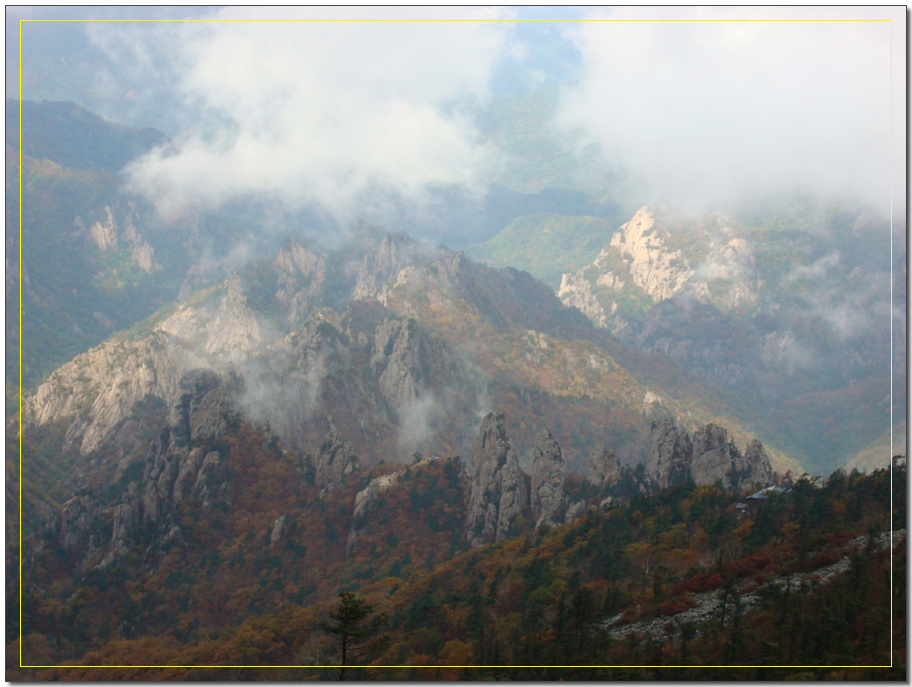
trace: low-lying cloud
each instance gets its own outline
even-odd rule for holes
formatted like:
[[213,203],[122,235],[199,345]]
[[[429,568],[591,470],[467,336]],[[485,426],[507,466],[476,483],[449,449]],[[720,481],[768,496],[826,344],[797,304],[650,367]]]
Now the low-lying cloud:
[[[486,98],[490,74],[503,49],[504,30],[499,23],[479,22],[436,23],[380,22],[239,22],[192,23],[181,27],[179,94],[203,114],[200,121],[177,138],[175,147],[155,150],[127,170],[132,188],[149,196],[168,213],[187,204],[214,206],[244,193],[272,197],[297,206],[316,203],[340,216],[374,192],[394,192],[417,201],[432,188],[478,185],[477,173],[486,155],[465,108]],[[219,18],[246,19],[241,10],[227,10]]]
[[[644,13],[636,10],[610,12],[606,17],[619,20],[576,24],[568,32],[581,53],[582,77],[565,92],[560,115],[562,125],[581,134],[585,141],[598,143],[607,158],[621,163],[645,191],[649,202],[676,202],[706,209],[750,197],[798,188],[827,197],[862,199],[887,215],[891,204],[891,112],[901,94],[891,94],[891,23],[886,21],[692,21],[707,16],[694,8],[677,12],[685,22],[627,21]],[[758,18],[758,10],[736,12],[738,19]],[[895,174],[902,175],[903,161],[895,160]],[[897,175],[896,191],[904,187]]]
[[[571,131],[588,157],[595,143],[609,168],[625,170],[624,188],[633,189],[637,202],[678,204],[700,212],[798,190],[823,199],[860,200],[883,217],[905,203],[904,88],[904,41],[896,39],[903,27],[883,8],[614,8],[588,11],[591,21],[561,23],[563,34],[520,31],[514,22],[477,19],[514,19],[519,10],[479,8],[233,8],[217,10],[210,21],[135,25],[87,24],[87,34],[118,71],[147,91],[173,97],[180,125],[173,147],[155,151],[129,168],[130,184],[170,214],[188,205],[207,208],[247,193],[300,207],[320,206],[344,225],[360,214],[393,214],[400,207],[437,209],[441,193],[457,189],[456,198],[477,199],[488,183],[511,186],[506,161],[536,152],[510,149],[478,128],[479,115],[487,116],[491,85],[508,68],[526,76],[512,80],[527,83],[545,67],[556,75],[559,140]],[[413,21],[444,18],[461,21]]]

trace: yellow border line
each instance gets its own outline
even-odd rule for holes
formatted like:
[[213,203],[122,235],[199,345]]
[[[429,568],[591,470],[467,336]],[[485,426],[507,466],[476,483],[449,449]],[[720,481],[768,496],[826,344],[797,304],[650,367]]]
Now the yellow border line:
[[264,24],[268,23],[297,24],[438,24],[442,23],[455,24],[491,24],[568,23],[605,24],[609,23],[690,24],[752,23],[829,24],[842,22],[865,23],[892,22],[892,19],[318,19],[300,19],[290,17],[286,19],[225,19],[203,18],[177,19],[19,19],[20,23],[25,21],[34,22],[93,22],[126,23],[132,22],[153,23],[173,22],[186,23],[200,23],[215,22],[225,24]]
[[20,19],[19,32],[19,581],[19,668],[81,669],[90,668],[177,668],[181,669],[220,668],[338,668],[338,665],[188,665],[23,665],[22,658],[22,317],[22,22],[199,22],[244,23],[287,22],[298,23],[346,23],[369,22],[373,23],[486,22],[518,23],[523,22],[623,22],[678,23],[771,22],[816,23],[853,22],[859,23],[890,22],[890,280],[890,458],[890,629],[889,654],[891,662],[887,665],[791,665],[781,666],[759,665],[598,665],[479,665],[349,666],[394,669],[420,668],[723,668],[893,668],[893,403],[893,324],[892,320],[893,294],[893,19],[535,19],[292,19]]
[[893,667],[893,575],[893,419],[894,406],[893,401],[893,296],[893,144],[893,26],[892,19],[890,22],[890,297],[889,306],[890,328],[890,454],[889,458],[890,480],[890,551],[889,555],[890,567],[890,611],[889,615],[890,631],[889,653],[890,659],[890,667]]
[[19,323],[19,377],[18,381],[19,389],[18,409],[19,435],[19,562],[18,568],[19,574],[19,627],[20,631],[19,646],[20,667],[22,663],[22,541],[22,23],[20,19],[19,32],[19,152],[19,267],[19,311],[18,315]]

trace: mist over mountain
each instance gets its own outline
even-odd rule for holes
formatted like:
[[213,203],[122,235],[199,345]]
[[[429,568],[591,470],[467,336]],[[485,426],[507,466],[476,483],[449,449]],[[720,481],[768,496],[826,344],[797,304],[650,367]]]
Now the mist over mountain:
[[[905,566],[906,308],[904,134],[886,125],[898,106],[890,81],[890,8],[721,8],[223,8],[9,8],[23,53],[6,105],[7,571],[8,608],[7,663],[20,679],[286,679],[378,676],[362,665],[393,667],[395,679],[617,679],[669,677],[668,672],[556,672],[546,665],[719,665],[719,678],[766,679],[763,672],[732,668],[740,657],[794,678],[782,665],[854,665],[875,655],[905,666],[903,613],[891,566]],[[355,667],[326,628],[348,599],[377,611],[378,635]],[[841,679],[872,677],[862,667],[845,670]]]

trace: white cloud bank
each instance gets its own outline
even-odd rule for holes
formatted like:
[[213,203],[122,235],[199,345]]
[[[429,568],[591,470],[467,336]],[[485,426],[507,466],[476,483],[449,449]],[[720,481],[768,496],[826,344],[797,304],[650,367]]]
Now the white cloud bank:
[[[891,66],[898,77],[905,64],[891,41],[891,22],[883,20],[886,11],[893,11],[892,40],[904,36],[903,8],[880,8],[879,15],[864,8],[752,8],[686,9],[654,8],[618,10],[595,16],[626,20],[577,23],[568,32],[582,54],[583,74],[578,83],[566,91],[560,115],[561,123],[599,144],[607,158],[622,162],[655,202],[671,201],[713,207],[723,202],[799,188],[828,197],[855,197],[889,213],[891,181],[891,112],[893,121],[894,170],[894,190],[904,194],[904,91],[891,93]],[[735,17],[776,21],[726,21]],[[845,16],[851,21],[828,21]]]
[[[151,88],[171,94],[198,117],[175,138],[176,149],[155,151],[130,169],[132,185],[169,211],[191,204],[212,206],[243,193],[263,194],[298,205],[319,204],[345,223],[361,209],[394,196],[421,203],[429,189],[451,186],[477,191],[498,167],[497,141],[482,143],[470,117],[489,95],[489,81],[499,66],[539,55],[546,59],[555,46],[519,39],[511,21],[413,21],[427,19],[515,19],[518,10],[481,8],[235,8],[219,10],[212,17],[223,21],[128,25],[99,24],[88,33],[118,65],[132,60]],[[892,173],[894,209],[905,203],[905,19],[903,7],[656,8],[591,9],[588,17],[646,21],[588,21],[559,24],[579,51],[579,77],[559,94],[559,124],[600,147],[609,164],[625,166],[647,202],[689,204],[701,211],[800,188],[824,198],[856,198],[889,212]],[[383,19],[388,21],[317,22],[312,19]],[[717,21],[746,18],[777,21]],[[172,83],[160,88],[163,75]]]
[[178,92],[208,116],[177,139],[177,150],[158,150],[134,164],[129,172],[133,187],[151,196],[166,211],[189,204],[215,205],[241,193],[264,193],[289,203],[303,204],[316,201],[335,214],[344,216],[353,201],[374,189],[392,190],[418,200],[428,188],[455,184],[471,188],[486,154],[464,112],[464,105],[486,98],[490,74],[503,49],[504,24],[485,22],[380,22],[236,21],[263,14],[258,10],[228,9],[218,18],[234,20],[180,25],[179,55],[173,57],[183,65]]

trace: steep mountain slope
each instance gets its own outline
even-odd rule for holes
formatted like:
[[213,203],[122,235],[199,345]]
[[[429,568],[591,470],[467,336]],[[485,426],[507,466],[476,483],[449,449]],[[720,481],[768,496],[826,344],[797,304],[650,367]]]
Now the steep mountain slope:
[[[224,388],[201,376],[187,390],[184,418],[175,418],[157,445],[146,444],[145,468],[119,481],[134,484],[111,514],[99,505],[108,483],[73,496],[39,539],[29,541],[23,604],[24,634],[7,639],[10,657],[21,647],[26,663],[58,668],[11,669],[26,679],[180,679],[211,678],[284,679],[330,675],[319,668],[338,664],[337,650],[321,628],[339,589],[356,591],[391,616],[388,640],[362,659],[390,676],[431,678],[411,666],[459,666],[465,679],[491,675],[526,679],[572,675],[546,666],[601,666],[600,672],[571,674],[596,679],[632,677],[637,673],[603,666],[713,666],[714,677],[758,677],[754,669],[722,667],[764,664],[768,675],[792,675],[795,664],[858,666],[850,675],[871,677],[872,656],[890,658],[902,666],[905,472],[901,464],[870,476],[836,473],[824,483],[801,478],[789,489],[746,500],[720,486],[680,484],[655,496],[640,494],[593,504],[564,524],[551,524],[469,550],[462,527],[469,513],[465,469],[460,459],[430,457],[398,469],[384,464],[366,472],[338,440],[330,436],[311,454],[283,450],[275,438],[218,409]],[[478,432],[494,452],[509,441],[493,417]],[[340,456],[351,468],[321,487],[319,475]],[[896,636],[889,636],[891,594],[894,598]],[[14,609],[19,597],[8,588],[9,608]],[[157,409],[148,407],[144,417],[153,423]]]
[[512,267],[529,272],[557,291],[562,275],[567,272],[573,272],[589,263],[610,238],[620,218],[608,218],[547,214],[543,213],[518,217],[492,237],[483,243],[469,246],[464,250],[470,258],[494,267]]
[[[791,214],[749,217],[743,223],[716,213],[689,220],[662,208],[643,207],[617,229],[603,234],[599,252],[586,264],[564,272],[556,292],[565,304],[578,308],[596,324],[635,350],[665,354],[715,386],[736,394],[768,437],[773,437],[814,471],[825,472],[847,463],[889,425],[890,328],[892,318],[894,379],[905,377],[904,262],[895,261],[892,305],[888,291],[891,249],[889,227],[854,208],[803,209],[799,203]],[[552,277],[551,243],[531,241],[541,229],[529,222],[508,228],[484,244],[473,247],[473,256],[499,264],[522,264],[538,275]],[[905,416],[905,389],[893,384],[894,424]],[[596,237],[583,233],[578,247],[583,248]],[[898,242],[892,253],[900,256],[903,244]],[[840,427],[836,433],[827,426],[835,421]],[[842,417],[852,417],[852,422],[836,422]]]
[[[171,407],[178,401],[180,377],[197,368],[241,377],[245,389],[238,402],[252,420],[267,421],[284,437],[304,447],[336,426],[359,452],[367,450],[387,460],[419,450],[465,452],[470,442],[465,432],[491,407],[503,407],[520,425],[519,440],[531,446],[544,418],[548,418],[572,465],[578,467],[595,442],[608,443],[625,463],[643,460],[648,442],[648,422],[657,414],[672,413],[691,429],[719,418],[745,441],[751,434],[723,403],[680,370],[625,350],[610,342],[576,311],[565,308],[544,285],[524,273],[480,267],[459,254],[425,246],[400,235],[385,237],[363,254],[356,272],[348,267],[352,248],[340,249],[349,258],[341,262],[335,253],[322,255],[292,241],[281,249],[271,264],[242,273],[163,312],[59,368],[27,399],[22,419],[27,428],[64,421],[66,442],[88,456],[148,393]],[[615,359],[616,354],[629,357],[633,373]],[[340,312],[328,306],[352,297]]]
[[[479,660],[486,666],[533,655],[546,646],[551,660],[582,655],[583,634],[575,644],[541,635],[541,646],[521,639],[524,622],[539,636],[573,604],[597,606],[561,593],[582,588],[608,595],[605,580],[619,581],[612,565],[632,574],[605,613],[653,598],[665,585],[686,584],[697,571],[650,579],[653,596],[642,585],[660,558],[685,549],[684,529],[662,530],[694,514],[693,552],[685,560],[729,561],[749,527],[739,520],[731,489],[756,489],[790,465],[772,449],[764,449],[723,396],[694,380],[673,361],[628,349],[609,338],[578,311],[564,306],[544,283],[508,267],[499,271],[473,263],[463,255],[410,240],[405,234],[374,236],[364,231],[336,250],[289,238],[270,259],[257,258],[219,284],[193,293],[57,369],[27,398],[23,410],[23,623],[21,634],[14,629],[8,647],[22,646],[32,661],[132,665],[134,650],[144,652],[144,666],[174,661],[178,651],[208,665],[331,661],[331,646],[313,630],[341,587],[388,599],[395,604],[398,649],[377,659],[395,666],[444,655],[462,665]],[[421,628],[432,624],[435,576],[478,570],[467,606],[450,606],[445,627]],[[290,622],[308,639],[274,641],[259,633],[273,613]],[[785,525],[805,506],[796,503],[780,524],[758,527],[758,545],[780,530],[798,547],[807,543]],[[704,486],[684,506],[666,494],[654,503],[645,500],[656,488]],[[488,587],[495,620],[470,620]],[[487,654],[495,644],[478,640],[477,632],[493,633],[502,648],[511,641],[517,653]],[[639,529],[606,549],[613,527],[627,521]],[[588,545],[569,536],[582,517],[589,533],[602,532]],[[602,510],[635,501],[601,528]],[[547,550],[561,572],[524,554]],[[731,546],[724,559],[713,548],[721,537]],[[16,538],[7,553],[8,565],[17,560]],[[661,613],[671,612],[663,600],[650,601]],[[538,608],[537,620],[517,608]],[[7,589],[12,609],[18,590]]]
[[172,297],[186,264],[165,237],[148,204],[121,192],[118,172],[129,159],[165,141],[163,135],[152,130],[134,130],[106,121],[69,103],[22,103],[21,193],[18,102],[7,100],[6,144],[7,256],[6,267],[6,300],[7,380],[15,384],[19,375],[19,238],[21,229],[22,373],[24,385],[34,386],[50,369],[157,309]]

